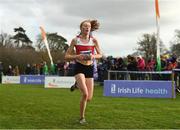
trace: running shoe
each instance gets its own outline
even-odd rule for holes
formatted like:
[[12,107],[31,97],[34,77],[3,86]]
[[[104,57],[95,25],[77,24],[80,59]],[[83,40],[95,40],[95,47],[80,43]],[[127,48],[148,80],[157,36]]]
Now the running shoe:
[[76,82],[71,86],[70,91],[72,92],[77,88],[79,88],[77,86],[77,82]]
[[86,118],[83,118],[79,120],[79,123],[82,124],[87,124],[86,120],[84,119]]

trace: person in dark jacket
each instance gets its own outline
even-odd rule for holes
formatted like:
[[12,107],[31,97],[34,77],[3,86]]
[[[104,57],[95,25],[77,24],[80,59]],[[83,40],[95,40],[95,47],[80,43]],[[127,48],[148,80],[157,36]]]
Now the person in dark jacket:
[[[138,71],[137,65],[137,61],[136,61],[135,57],[128,55],[127,59],[128,58],[127,70],[130,71]],[[136,74],[134,73],[130,73],[130,79],[132,80],[136,80]]]
[[0,83],[2,83],[2,79],[3,71],[3,66],[1,60],[0,63]]

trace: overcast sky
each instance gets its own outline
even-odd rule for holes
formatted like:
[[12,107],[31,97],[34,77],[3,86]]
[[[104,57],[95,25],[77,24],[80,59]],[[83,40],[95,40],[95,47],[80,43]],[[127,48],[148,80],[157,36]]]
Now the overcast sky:
[[[31,40],[35,41],[36,37],[40,32],[39,26],[44,26],[46,32],[57,32],[68,40],[68,45],[72,39],[79,33],[79,26],[80,22],[86,19],[95,19],[99,20],[100,24],[100,29],[93,34],[98,39],[100,46],[102,50],[105,55],[121,56],[125,56],[133,52],[137,46],[138,39],[142,38],[142,34],[147,33],[151,34],[156,31],[156,24],[155,13],[154,0],[0,0],[0,13],[1,27],[0,25],[1,32],[8,33],[14,35],[13,29],[16,27],[22,26],[26,31]],[[160,16],[160,37],[168,49],[170,45],[169,41],[173,39],[175,29],[180,29],[180,0],[159,0]]]

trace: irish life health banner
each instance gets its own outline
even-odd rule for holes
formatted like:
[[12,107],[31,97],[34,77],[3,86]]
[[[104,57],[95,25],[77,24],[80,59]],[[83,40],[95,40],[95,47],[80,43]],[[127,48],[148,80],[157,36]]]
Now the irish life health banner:
[[170,81],[145,81],[139,80],[139,81],[121,80],[105,80],[104,83],[104,96],[119,97],[140,97],[157,98],[173,98],[173,92],[175,96],[175,88],[172,92],[172,82]]

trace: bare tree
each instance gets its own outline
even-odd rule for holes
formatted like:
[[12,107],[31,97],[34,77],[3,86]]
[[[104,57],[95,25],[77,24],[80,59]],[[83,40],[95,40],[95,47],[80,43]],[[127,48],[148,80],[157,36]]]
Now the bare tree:
[[6,33],[1,33],[0,36],[0,47],[11,47],[9,48],[13,47],[13,42],[11,38],[12,36]]
[[[156,57],[157,46],[156,45],[156,38],[155,34],[143,34],[142,36],[142,40],[141,38],[137,43],[138,44],[137,53],[141,54],[143,56],[147,59],[151,58],[152,56],[155,57]],[[160,41],[160,48],[162,53],[166,50],[164,45],[162,41]]]
[[177,54],[175,55],[180,56],[180,30],[175,30],[175,35],[173,39],[170,43],[171,43],[171,49],[172,53]]

